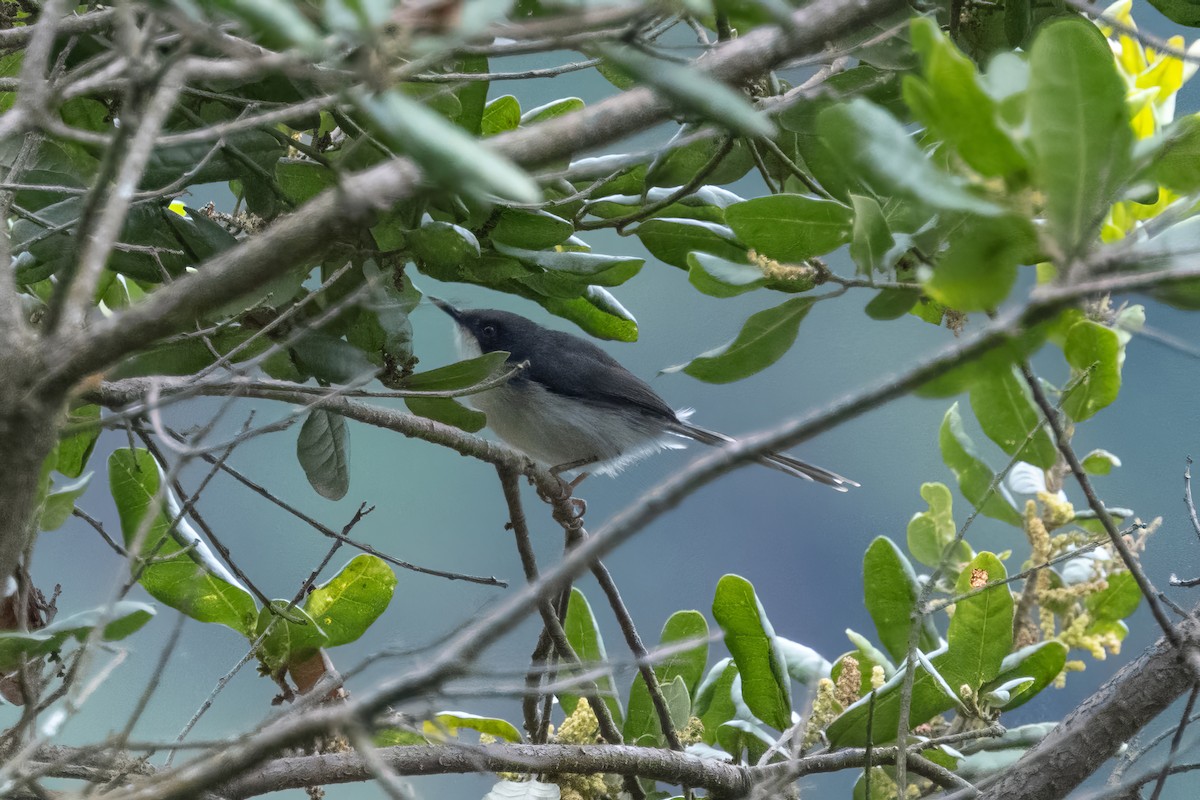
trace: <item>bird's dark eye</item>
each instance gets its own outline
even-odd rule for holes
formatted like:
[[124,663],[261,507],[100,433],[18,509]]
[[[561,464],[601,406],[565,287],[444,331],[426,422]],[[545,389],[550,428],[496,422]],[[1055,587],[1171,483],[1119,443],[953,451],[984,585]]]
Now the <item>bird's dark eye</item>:
[[481,330],[482,335],[486,338],[491,339],[495,337],[496,333],[496,326],[488,324],[483,326]]

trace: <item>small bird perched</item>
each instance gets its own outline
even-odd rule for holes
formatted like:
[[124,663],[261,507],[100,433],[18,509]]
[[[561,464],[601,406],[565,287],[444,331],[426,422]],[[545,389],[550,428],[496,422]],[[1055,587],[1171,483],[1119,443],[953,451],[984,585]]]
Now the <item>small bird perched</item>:
[[[652,389],[591,342],[574,335],[547,328],[516,314],[498,310],[461,310],[441,300],[429,298],[456,322],[461,352],[466,357],[507,350],[510,363],[528,366],[503,385],[469,397],[471,403],[486,414],[489,425],[501,439],[557,472],[586,466],[601,474],[615,474],[633,462],[660,450],[681,448],[680,437],[716,447],[736,441],[730,437],[689,423],[690,410],[677,413]],[[858,483],[780,452],[757,457],[758,462],[787,474],[822,483],[842,492]]]

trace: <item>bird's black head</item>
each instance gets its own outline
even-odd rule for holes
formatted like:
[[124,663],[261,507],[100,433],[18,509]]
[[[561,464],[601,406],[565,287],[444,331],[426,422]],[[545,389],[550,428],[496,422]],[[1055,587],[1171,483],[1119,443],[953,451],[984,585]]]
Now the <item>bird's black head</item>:
[[511,354],[510,361],[518,362],[528,360],[547,331],[541,326],[517,314],[493,309],[467,310],[458,309],[439,299],[431,298],[432,302],[455,320],[464,339],[464,344],[470,349],[476,348],[482,353],[505,351]]

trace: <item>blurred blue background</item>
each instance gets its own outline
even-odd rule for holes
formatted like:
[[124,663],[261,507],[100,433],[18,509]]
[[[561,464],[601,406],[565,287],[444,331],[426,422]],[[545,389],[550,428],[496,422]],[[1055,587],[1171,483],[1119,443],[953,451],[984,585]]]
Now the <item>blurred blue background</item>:
[[[937,450],[937,429],[951,400],[905,399],[890,403],[796,449],[799,456],[857,480],[863,487],[844,495],[752,465],[707,486],[606,559],[646,641],[655,642],[663,622],[677,609],[696,608],[709,616],[714,586],[724,573],[738,573],[752,582],[777,632],[833,658],[850,649],[846,628],[874,635],[862,598],[861,556],[870,539],[884,534],[903,544],[908,518],[924,507],[917,491],[923,481],[954,483]],[[779,363],[742,382],[718,386],[656,372],[730,340],[750,314],[783,299],[762,291],[722,301],[696,293],[680,271],[650,259],[639,275],[614,293],[641,323],[637,344],[600,344],[677,407],[694,406],[696,423],[735,435],[774,426],[897,373],[953,340],[953,334],[912,317],[885,323],[870,320],[861,310],[872,294],[861,290],[815,306],[801,328],[797,344]],[[294,456],[296,429],[253,440],[238,449],[230,463],[331,528],[340,529],[362,501],[377,507],[352,535],[416,565],[497,577],[519,585],[522,576],[494,469],[444,449],[352,423],[351,489],[343,501],[330,502],[314,494]],[[1164,590],[1172,572],[1188,578],[1200,572],[1200,548],[1187,520],[1181,489],[1184,464],[1200,430],[1199,377],[1196,358],[1139,336],[1129,344],[1121,398],[1080,429],[1075,442],[1081,453],[1100,446],[1119,455],[1124,466],[1096,483],[1107,503],[1166,521],[1144,556],[1147,573]],[[260,587],[273,597],[290,597],[325,553],[330,542],[221,474],[198,506]],[[507,591],[400,571],[395,600],[363,640],[330,653],[343,669],[384,648],[408,649],[431,644],[486,609]],[[134,736],[139,740],[172,740],[221,677],[245,653],[245,641],[228,629],[189,621]],[[121,562],[86,525],[75,520],[40,539],[33,574],[43,590],[61,583],[60,614],[101,603],[123,575]],[[84,743],[120,727],[150,677],[175,616],[167,610],[125,644],[132,652],[64,733],[64,741]],[[1158,635],[1144,607],[1134,619],[1121,656],[1069,676],[1066,690],[1051,690],[1002,720],[1007,726],[1060,718]],[[191,735],[199,741],[247,731],[268,713],[277,688],[250,665],[231,682]],[[614,479],[591,477],[580,487],[592,529],[696,455],[695,449],[658,455]],[[469,687],[513,686],[527,662],[539,628],[529,622],[487,653]],[[593,102],[613,90],[590,70],[547,81],[492,86],[490,97],[514,92],[526,109],[571,94]],[[411,316],[422,369],[456,361],[451,321],[426,302]],[[562,330],[570,327],[529,302],[461,285],[445,285],[417,275],[418,286],[460,305],[510,309]],[[90,467],[99,472],[81,505],[115,533],[119,526],[103,473],[108,452],[127,443],[123,433],[103,435]],[[579,582],[597,613],[624,693],[632,679],[627,650],[591,578]],[[976,549],[1013,550],[1014,569],[1029,551],[1018,530],[981,517],[967,537]],[[414,779],[420,797],[478,799],[493,782],[489,775]],[[561,553],[561,532],[528,486],[525,503],[543,565]],[[1199,345],[1195,317],[1148,302],[1147,324],[1194,346]],[[520,726],[518,700],[444,697],[433,706],[500,715]],[[646,256],[637,240],[602,232],[583,235],[596,252]],[[177,429],[206,422],[216,403],[197,401],[172,407],[166,417]],[[278,405],[245,403],[220,428],[233,433],[255,407],[258,424],[288,413]],[[381,674],[402,671],[423,656],[418,654],[381,661],[350,682],[352,692]],[[853,774],[801,781],[823,797],[848,797]],[[1060,384],[1069,372],[1060,355],[1047,349],[1034,364],[1042,376]],[[1174,32],[1149,6],[1138,2],[1134,15],[1142,27],[1161,34]],[[385,797],[370,784],[328,787],[329,798]],[[1179,115],[1200,109],[1194,84],[1180,93]],[[994,468],[1006,459],[976,430],[971,431]],[[753,176],[728,188],[746,197],[762,193]],[[1164,797],[1195,797],[1182,779],[1170,782]],[[663,140],[661,129],[622,145],[631,149]],[[184,485],[194,487],[207,469],[197,464],[184,471]],[[843,275],[854,270],[844,254],[830,262]],[[321,580],[355,554],[344,548]],[[956,492],[956,519],[960,524],[970,509]],[[1179,603],[1192,605],[1187,592],[1167,589]],[[1174,708],[1161,721],[1174,725]],[[715,643],[710,663],[723,653]]]

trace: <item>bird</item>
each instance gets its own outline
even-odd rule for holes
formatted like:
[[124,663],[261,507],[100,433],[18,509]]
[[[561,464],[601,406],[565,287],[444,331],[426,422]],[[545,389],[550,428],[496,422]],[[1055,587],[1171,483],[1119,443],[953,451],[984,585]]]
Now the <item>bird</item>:
[[[431,297],[431,301],[455,321],[460,352],[466,359],[493,352],[509,352],[507,363],[524,367],[504,384],[470,396],[469,403],[486,414],[488,426],[501,439],[556,474],[585,467],[601,475],[615,475],[634,462],[661,450],[683,448],[685,439],[716,447],[736,443],[734,438],[690,423],[691,409],[676,410],[643,381],[593,343],[579,336],[548,328],[518,314],[494,309],[460,309],[443,300]],[[860,484],[831,471],[783,453],[765,453],[754,460],[786,474],[820,483],[842,492]]]

